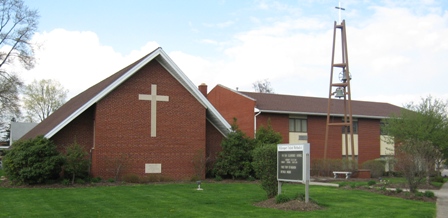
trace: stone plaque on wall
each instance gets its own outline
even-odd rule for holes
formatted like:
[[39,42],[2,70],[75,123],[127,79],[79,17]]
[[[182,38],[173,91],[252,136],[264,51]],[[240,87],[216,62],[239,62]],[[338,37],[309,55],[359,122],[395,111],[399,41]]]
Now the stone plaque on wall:
[[161,173],[161,165],[160,163],[158,164],[145,164],[145,173]]

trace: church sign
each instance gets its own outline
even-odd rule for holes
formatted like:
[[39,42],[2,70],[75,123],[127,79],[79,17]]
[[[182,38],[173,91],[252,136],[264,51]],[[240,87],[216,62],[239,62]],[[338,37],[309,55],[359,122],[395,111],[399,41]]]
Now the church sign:
[[[304,144],[277,144],[277,177],[278,181],[297,182],[304,182],[307,178],[307,173],[309,170],[309,144],[308,143]],[[310,176],[308,172],[308,177]]]

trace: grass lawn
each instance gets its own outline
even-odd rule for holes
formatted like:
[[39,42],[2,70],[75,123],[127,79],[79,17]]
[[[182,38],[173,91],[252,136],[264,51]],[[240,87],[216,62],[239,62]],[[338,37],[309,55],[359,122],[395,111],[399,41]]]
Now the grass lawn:
[[[162,184],[110,186],[47,189],[43,188],[0,188],[0,217],[143,217],[376,217],[434,217],[436,213],[436,207],[434,203],[405,200],[364,191],[341,189],[332,187],[310,186],[310,198],[324,206],[324,210],[307,212],[293,211],[284,211],[273,209],[254,207],[253,203],[266,200],[265,193],[257,183],[202,183],[203,191],[196,191],[197,183],[175,183],[173,184]],[[292,196],[298,192],[304,193],[304,186],[296,184],[285,184],[282,189],[283,193]]]

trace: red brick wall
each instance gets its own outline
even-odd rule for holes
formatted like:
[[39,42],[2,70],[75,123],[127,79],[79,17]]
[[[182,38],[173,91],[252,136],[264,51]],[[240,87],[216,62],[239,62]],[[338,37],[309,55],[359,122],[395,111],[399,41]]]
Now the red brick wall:
[[67,145],[71,145],[76,142],[78,144],[84,147],[85,151],[89,152],[93,145],[93,126],[94,126],[93,122],[95,110],[95,106],[92,106],[76,118],[65,127],[52,137],[51,139],[58,147],[58,151],[64,152]]
[[237,117],[237,124],[241,130],[245,133],[250,137],[254,138],[254,115],[255,101],[234,92],[228,89],[218,85],[211,90],[207,96],[208,99],[212,104],[226,120],[228,123],[233,124],[233,119]]
[[279,132],[282,136],[282,143],[289,143],[289,115],[287,114],[264,113],[260,113],[257,117],[256,116],[257,120],[256,127],[257,125],[257,131],[262,125],[266,128],[268,124],[268,120],[270,120],[271,125],[274,130],[274,131]]
[[212,169],[213,166],[216,160],[217,154],[222,150],[221,143],[224,138],[224,137],[208,120],[206,123],[206,155],[207,159],[206,163],[207,167],[208,170]]
[[361,164],[368,160],[372,160],[380,157],[380,120],[374,119],[358,119],[358,151],[360,151],[358,157],[358,163],[361,168]]
[[[95,146],[92,159],[92,176],[99,176],[105,179],[114,177],[119,160],[122,160],[123,164],[121,176],[131,172],[140,176],[149,176],[145,172],[145,163],[162,163],[162,173],[156,176],[179,180],[191,178],[197,174],[192,161],[199,156],[205,156],[206,145],[205,108],[175,79],[156,61],[152,61],[133,76],[97,103],[94,125],[94,106],[86,111],[51,138],[60,146],[70,143],[75,139],[86,147],[86,151],[92,147],[95,133]],[[150,101],[138,100],[138,94],[151,94],[151,84],[156,84],[158,95],[169,95],[169,102],[157,102],[157,138],[150,137]],[[205,172],[198,172],[203,176]]]
[[[307,116],[308,132],[308,141],[310,144],[310,150],[311,160],[316,159],[320,159],[324,158],[325,139],[326,127],[326,116]],[[337,126],[330,126],[329,133],[328,143],[327,148],[327,159],[342,159],[342,142],[341,127]]]

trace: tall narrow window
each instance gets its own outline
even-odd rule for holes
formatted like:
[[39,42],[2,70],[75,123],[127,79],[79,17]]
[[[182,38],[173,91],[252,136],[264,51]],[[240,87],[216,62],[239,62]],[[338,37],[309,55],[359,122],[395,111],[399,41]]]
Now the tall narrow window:
[[[358,121],[353,121],[353,134],[358,134]],[[347,129],[347,133],[350,133],[350,129],[349,126],[343,126],[342,129],[342,133],[346,133],[344,131],[345,127]]]

